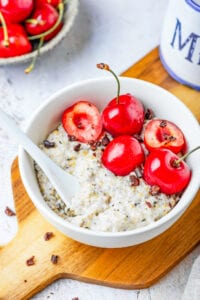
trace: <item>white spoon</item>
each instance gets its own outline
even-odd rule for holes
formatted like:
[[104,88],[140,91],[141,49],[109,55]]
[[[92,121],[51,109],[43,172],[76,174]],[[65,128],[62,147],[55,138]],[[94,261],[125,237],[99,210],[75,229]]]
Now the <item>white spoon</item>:
[[79,189],[79,185],[77,179],[73,176],[63,170],[52,161],[39,147],[35,145],[29,137],[19,129],[11,117],[4,112],[0,108],[0,123],[5,130],[9,132],[22,147],[23,147],[42,169],[52,184],[61,198],[69,208],[71,205],[71,200],[70,200]]

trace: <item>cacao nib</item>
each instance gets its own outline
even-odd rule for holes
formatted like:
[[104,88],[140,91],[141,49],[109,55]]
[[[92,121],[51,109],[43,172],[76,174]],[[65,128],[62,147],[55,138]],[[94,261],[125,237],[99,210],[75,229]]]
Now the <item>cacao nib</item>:
[[162,129],[163,128],[167,126],[167,122],[164,120],[162,120],[159,125]]
[[175,141],[176,139],[176,137],[175,137],[171,135],[171,137],[170,135],[168,139],[170,140],[168,141]]
[[110,140],[107,135],[104,135],[103,139],[102,140],[102,144],[103,146],[107,146],[110,142]]
[[147,120],[151,120],[154,116],[154,114],[152,110],[148,108],[147,109],[145,113],[145,119]]
[[139,178],[134,175],[130,175],[129,179],[130,177],[131,186],[138,186],[140,183]]
[[55,142],[52,142],[48,140],[44,140],[43,143],[44,147],[47,148],[54,148],[55,146]]
[[100,141],[93,141],[89,142],[90,147],[92,151],[95,151],[97,148],[98,147],[102,144],[101,143]]
[[26,260],[26,264],[27,266],[31,266],[35,264],[35,259],[34,261],[35,257],[36,256],[34,256],[30,257],[30,258]]
[[75,136],[73,135],[68,135],[68,140],[71,141],[76,141],[77,140]]
[[146,205],[150,208],[152,208],[152,205],[149,201],[145,201]]
[[156,185],[154,185],[150,187],[149,193],[153,196],[158,195],[160,192],[160,187]]
[[54,253],[51,257],[51,261],[53,264],[57,264],[59,256],[58,255],[54,255]]
[[51,239],[54,235],[53,232],[46,232],[44,236],[44,240],[47,241]]
[[81,144],[78,144],[74,146],[74,151],[78,152],[78,150],[79,152],[81,148]]
[[14,216],[17,214],[13,211],[7,206],[5,210],[5,214],[8,216]]

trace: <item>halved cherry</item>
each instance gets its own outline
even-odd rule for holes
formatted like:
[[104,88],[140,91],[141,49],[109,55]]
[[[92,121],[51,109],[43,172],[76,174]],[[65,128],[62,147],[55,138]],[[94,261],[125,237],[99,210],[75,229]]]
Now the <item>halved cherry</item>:
[[62,117],[62,123],[64,128],[69,135],[75,136],[77,140],[84,143],[97,140],[100,135],[102,131],[102,123],[101,116],[96,106],[93,104],[87,101],[82,100],[76,103],[65,110]]
[[148,150],[151,151],[155,149],[162,148],[166,148],[170,150],[175,153],[177,153],[181,151],[181,150],[185,150],[185,140],[184,135],[180,128],[178,126],[171,122],[167,120],[156,119],[152,119],[147,125],[144,132],[144,142]]

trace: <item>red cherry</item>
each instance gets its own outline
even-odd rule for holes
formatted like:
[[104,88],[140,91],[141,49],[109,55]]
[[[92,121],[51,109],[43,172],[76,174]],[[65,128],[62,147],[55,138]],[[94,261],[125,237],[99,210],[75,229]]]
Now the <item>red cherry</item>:
[[62,0],[35,0],[36,3],[34,4],[37,6],[41,6],[45,4],[49,4],[55,7],[57,7],[59,3],[61,3]]
[[16,23],[23,21],[30,15],[33,9],[34,0],[0,0],[0,10],[3,14],[7,22]]
[[113,99],[107,106],[103,111],[103,124],[106,130],[114,136],[117,136],[127,134],[132,135],[140,132],[142,128],[144,120],[144,110],[143,106],[140,101],[130,94],[124,95],[119,95],[119,103],[117,102],[117,98]]
[[64,128],[69,135],[74,136],[75,136],[77,140],[84,143],[93,141],[97,140],[100,135],[102,131],[102,123],[101,116],[96,106],[93,104],[87,101],[79,101],[65,110],[62,116],[62,123]]
[[138,166],[142,164],[144,160],[144,153],[142,148],[139,142],[133,137],[126,135],[122,136],[120,136],[113,139],[106,147],[103,153],[102,158],[102,162],[104,166],[116,175],[120,176],[124,176],[129,174],[132,171]]
[[188,184],[191,176],[191,172],[187,164],[183,161],[178,162],[180,158],[175,154],[171,150],[162,148],[164,149],[157,149],[151,152],[146,159],[144,166],[144,174],[143,172],[144,180],[150,185],[156,185],[160,187],[160,191],[167,194],[172,194],[177,193],[183,191]]
[[[56,23],[59,17],[59,15],[56,9],[52,6],[48,4],[43,4],[45,5],[36,8],[31,18],[32,19],[27,20],[25,24],[26,29],[28,33],[34,36],[39,35],[51,29]],[[52,32],[44,37],[45,41],[49,40],[55,36],[61,28],[62,27],[62,23],[60,23],[58,27]]]
[[27,35],[24,29],[21,25],[17,24],[8,24],[7,27],[8,37],[8,41],[9,43],[6,47],[5,42],[3,29],[1,26],[0,31],[0,56],[1,58],[5,58],[17,56],[25,54],[31,52],[32,48],[32,46],[27,37]]
[[123,95],[119,95],[120,93],[120,84],[119,80],[117,76],[110,68],[107,64],[101,63],[96,65],[100,69],[106,70],[110,72],[115,78],[117,82],[118,87],[117,96],[115,99],[111,100],[107,106],[103,111],[103,125],[106,130],[114,136],[124,135],[125,134],[132,135],[138,133],[142,130],[144,119],[144,108],[141,102],[132,95],[130,94]]
[[170,121],[158,119],[154,119],[149,122],[146,127],[144,133],[144,142],[148,150],[151,151],[158,148],[166,148],[171,150],[172,152],[177,153],[181,151],[181,150],[185,148],[185,140],[184,135],[179,127]]

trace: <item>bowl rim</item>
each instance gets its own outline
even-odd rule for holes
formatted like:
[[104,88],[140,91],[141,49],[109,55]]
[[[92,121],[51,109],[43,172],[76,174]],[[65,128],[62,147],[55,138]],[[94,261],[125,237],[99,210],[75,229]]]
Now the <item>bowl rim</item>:
[[[63,25],[63,26],[56,36],[42,46],[40,50],[40,56],[47,52],[56,46],[66,35],[69,32],[73,25],[76,17],[78,13],[79,4],[79,0],[69,0],[67,4],[67,7],[64,13],[64,19],[67,19],[66,20]],[[17,63],[21,63],[26,62],[34,58],[38,50],[34,50],[29,53],[13,57],[5,58],[0,58],[0,66],[12,64]],[[72,12],[71,10],[72,7]]]
[[[159,228],[163,225],[167,223],[171,220],[183,213],[190,204],[198,191],[200,183],[200,179],[192,177],[190,183],[192,183],[193,189],[191,189],[191,185],[188,193],[190,196],[189,200],[185,201],[179,201],[174,208],[165,215],[158,220],[151,223],[142,227],[130,230],[125,231],[113,232],[95,231],[80,227],[76,226],[59,216],[52,210],[48,207],[46,203],[39,200],[37,198],[34,194],[33,190],[30,186],[25,174],[25,170],[24,161],[28,155],[24,149],[19,145],[19,164],[20,174],[24,185],[33,203],[43,214],[48,216],[49,219],[56,223],[77,233],[97,237],[124,237],[146,233],[150,232],[154,229]],[[29,133],[28,132],[34,122],[35,118],[51,103],[55,101],[58,97],[67,92],[73,89],[79,88],[82,86],[89,84],[94,84],[105,80],[113,82],[113,78],[103,76],[96,78],[91,78],[74,83],[67,86],[61,89],[54,93],[36,109],[29,121],[25,129],[25,133]],[[139,79],[135,78],[124,77],[119,76],[121,81],[126,81],[139,82],[143,85],[148,85],[150,88],[157,89],[157,91],[167,95],[173,98],[175,102],[179,103],[189,116],[193,123],[193,126],[196,126],[200,137],[200,129],[199,124],[192,112],[188,109],[186,105],[170,92],[163,88],[153,83]],[[182,197],[184,197],[185,192]]]

